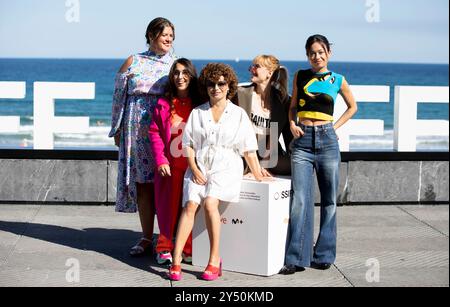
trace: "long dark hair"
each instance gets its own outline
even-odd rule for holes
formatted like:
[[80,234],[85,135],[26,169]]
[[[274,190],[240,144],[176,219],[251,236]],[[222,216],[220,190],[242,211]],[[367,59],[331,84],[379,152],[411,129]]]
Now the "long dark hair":
[[305,47],[307,56],[309,56],[309,52],[311,48],[314,43],[318,43],[324,47],[328,53],[329,52],[331,51],[331,45],[332,45],[329,41],[325,36],[319,34],[315,34],[315,35],[310,36],[307,40]]
[[169,101],[172,105],[172,100],[177,97],[177,90],[176,86],[174,82],[174,76],[177,63],[178,64],[183,65],[187,71],[189,75],[190,79],[188,89],[189,94],[188,94],[192,101],[192,105],[195,107],[199,105],[201,102],[199,98],[198,89],[198,80],[196,68],[190,60],[185,58],[181,58],[174,61],[169,73],[169,81],[166,87],[165,96]]

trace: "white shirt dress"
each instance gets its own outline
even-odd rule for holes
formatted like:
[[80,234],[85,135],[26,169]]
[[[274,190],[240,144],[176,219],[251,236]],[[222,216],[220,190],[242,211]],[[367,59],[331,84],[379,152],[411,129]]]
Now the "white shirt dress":
[[229,101],[218,123],[214,121],[209,102],[197,107],[192,111],[186,124],[183,136],[183,147],[191,147],[195,152],[197,165],[207,180],[207,184],[203,186],[193,182],[193,175],[189,167],[184,177],[183,196],[183,206],[190,200],[201,205],[203,198],[212,197],[224,202],[239,203],[239,198],[243,173],[243,162],[242,157],[245,152],[257,151],[258,147],[256,137],[249,117],[243,109]]

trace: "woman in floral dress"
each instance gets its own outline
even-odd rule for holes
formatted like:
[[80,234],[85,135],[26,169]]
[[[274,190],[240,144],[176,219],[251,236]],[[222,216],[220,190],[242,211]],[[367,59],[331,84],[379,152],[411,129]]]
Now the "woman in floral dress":
[[152,243],[155,209],[153,187],[154,163],[150,147],[148,132],[153,110],[158,100],[164,93],[165,87],[168,81],[168,74],[173,63],[176,58],[172,51],[172,44],[175,37],[174,25],[167,19],[159,17],[151,21],[147,28],[145,36],[149,47],[149,51],[130,56],[125,62],[116,76],[112,110],[112,128],[108,136],[115,138],[115,143],[119,148],[118,172],[116,206],[116,212],[139,212],[143,235],[140,241],[130,250],[130,255],[139,256],[152,251]]

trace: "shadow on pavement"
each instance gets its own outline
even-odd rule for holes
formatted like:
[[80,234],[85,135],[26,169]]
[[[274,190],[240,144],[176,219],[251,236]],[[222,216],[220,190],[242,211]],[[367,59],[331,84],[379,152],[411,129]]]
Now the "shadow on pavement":
[[[153,256],[148,255],[140,257],[132,257],[128,255],[129,249],[141,238],[141,233],[129,230],[94,228],[87,228],[82,230],[59,226],[42,224],[0,221],[0,231],[10,232],[15,234],[49,242],[84,251],[93,251],[105,255],[122,262],[132,267],[148,272],[157,272],[156,268],[166,268],[167,266],[158,265]],[[166,274],[157,274],[164,278]],[[153,241],[156,242],[157,236],[156,234]]]

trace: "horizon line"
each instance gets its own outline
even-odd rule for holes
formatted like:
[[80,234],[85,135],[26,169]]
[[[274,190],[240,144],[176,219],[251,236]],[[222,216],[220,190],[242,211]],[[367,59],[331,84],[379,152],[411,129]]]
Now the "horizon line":
[[[123,58],[118,57],[114,58],[86,57],[0,57],[0,60],[126,60]],[[379,61],[351,61],[339,60],[335,60],[330,62],[331,66],[334,63],[347,63],[370,64],[399,64],[422,65],[449,65],[449,62],[413,62]],[[232,59],[215,59],[189,58],[190,60],[197,61],[219,61],[236,62],[236,63],[248,61],[252,61],[254,59],[242,59],[238,58]],[[280,59],[280,62],[309,62],[306,60],[286,60]]]

